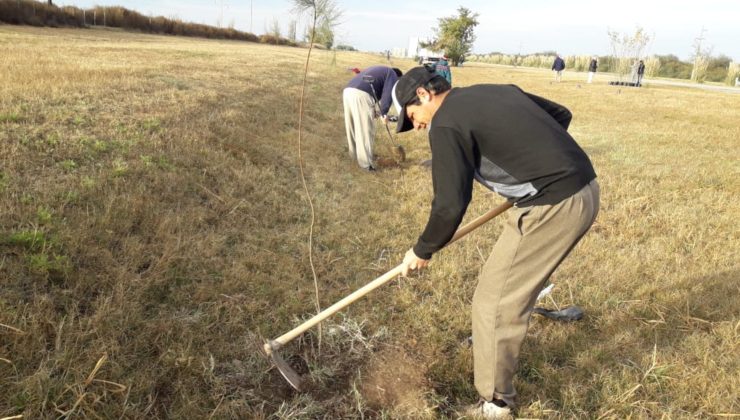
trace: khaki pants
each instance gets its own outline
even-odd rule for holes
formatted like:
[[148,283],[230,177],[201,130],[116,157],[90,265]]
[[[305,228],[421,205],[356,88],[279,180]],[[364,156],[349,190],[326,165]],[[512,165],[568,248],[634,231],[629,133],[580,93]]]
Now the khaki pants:
[[375,112],[374,107],[374,100],[369,94],[361,90],[353,88],[345,88],[343,92],[343,97],[345,124],[347,138],[350,157],[357,160],[360,167],[367,169],[373,166],[373,146],[375,131],[374,116]]
[[538,294],[550,276],[587,231],[595,220],[599,206],[599,185],[594,180],[574,195],[554,205],[545,205],[511,209],[504,229],[480,275],[472,306],[472,318],[475,386],[481,397],[487,400],[501,399],[513,406],[516,393],[512,383],[517,367],[521,345],[525,337],[531,313]]

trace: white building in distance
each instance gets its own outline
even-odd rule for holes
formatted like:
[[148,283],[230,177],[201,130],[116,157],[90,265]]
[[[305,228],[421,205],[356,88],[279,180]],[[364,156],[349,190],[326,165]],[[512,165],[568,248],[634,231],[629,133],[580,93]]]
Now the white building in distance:
[[436,56],[441,57],[444,53],[437,51],[432,51],[428,49],[420,47],[420,43],[425,42],[429,42],[429,39],[422,38],[418,37],[410,37],[405,57],[410,58],[421,57]]

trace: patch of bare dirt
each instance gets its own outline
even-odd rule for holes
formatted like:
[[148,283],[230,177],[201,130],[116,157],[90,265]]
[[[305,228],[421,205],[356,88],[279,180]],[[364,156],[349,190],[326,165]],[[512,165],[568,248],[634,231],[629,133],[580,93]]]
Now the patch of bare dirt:
[[370,406],[376,409],[381,409],[405,416],[429,414],[430,410],[424,398],[424,393],[429,389],[428,382],[425,377],[423,366],[396,347],[391,347],[376,355],[364,373],[362,383],[361,391]]

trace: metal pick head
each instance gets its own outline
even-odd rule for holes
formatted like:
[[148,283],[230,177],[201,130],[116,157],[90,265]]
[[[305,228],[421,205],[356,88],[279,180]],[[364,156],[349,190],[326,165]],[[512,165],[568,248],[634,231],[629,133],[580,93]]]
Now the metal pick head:
[[272,362],[287,382],[297,391],[302,391],[303,380],[299,374],[276,352],[282,345],[276,341],[272,341],[265,344],[264,347],[265,353],[271,358]]
[[560,310],[551,310],[539,307],[534,308],[533,312],[541,315],[547,318],[552,319],[558,321],[566,322],[577,321],[583,318],[585,312],[578,306],[570,306],[572,307],[567,307]]

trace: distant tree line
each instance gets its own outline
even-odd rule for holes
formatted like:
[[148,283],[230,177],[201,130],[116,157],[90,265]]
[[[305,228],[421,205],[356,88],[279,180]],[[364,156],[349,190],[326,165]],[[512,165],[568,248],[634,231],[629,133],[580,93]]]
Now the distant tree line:
[[[656,57],[660,60],[661,66],[660,70],[657,75],[663,77],[686,79],[690,79],[692,74],[693,64],[689,62],[682,61],[674,55],[660,55]],[[707,66],[705,71],[704,80],[714,82],[723,82],[730,76],[729,72],[732,67],[732,59],[723,55],[715,57],[709,57]]]
[[121,7],[107,7],[99,6],[89,9],[82,9],[71,6],[57,7],[50,1],[39,2],[32,0],[0,0],[0,22],[19,25],[58,27],[87,27],[97,25],[120,28],[148,33],[237,40],[296,46],[295,42],[278,36],[270,35],[258,36],[252,33],[239,31],[232,28],[219,28],[208,25],[184,22],[175,18],[155,17],[149,16]]

